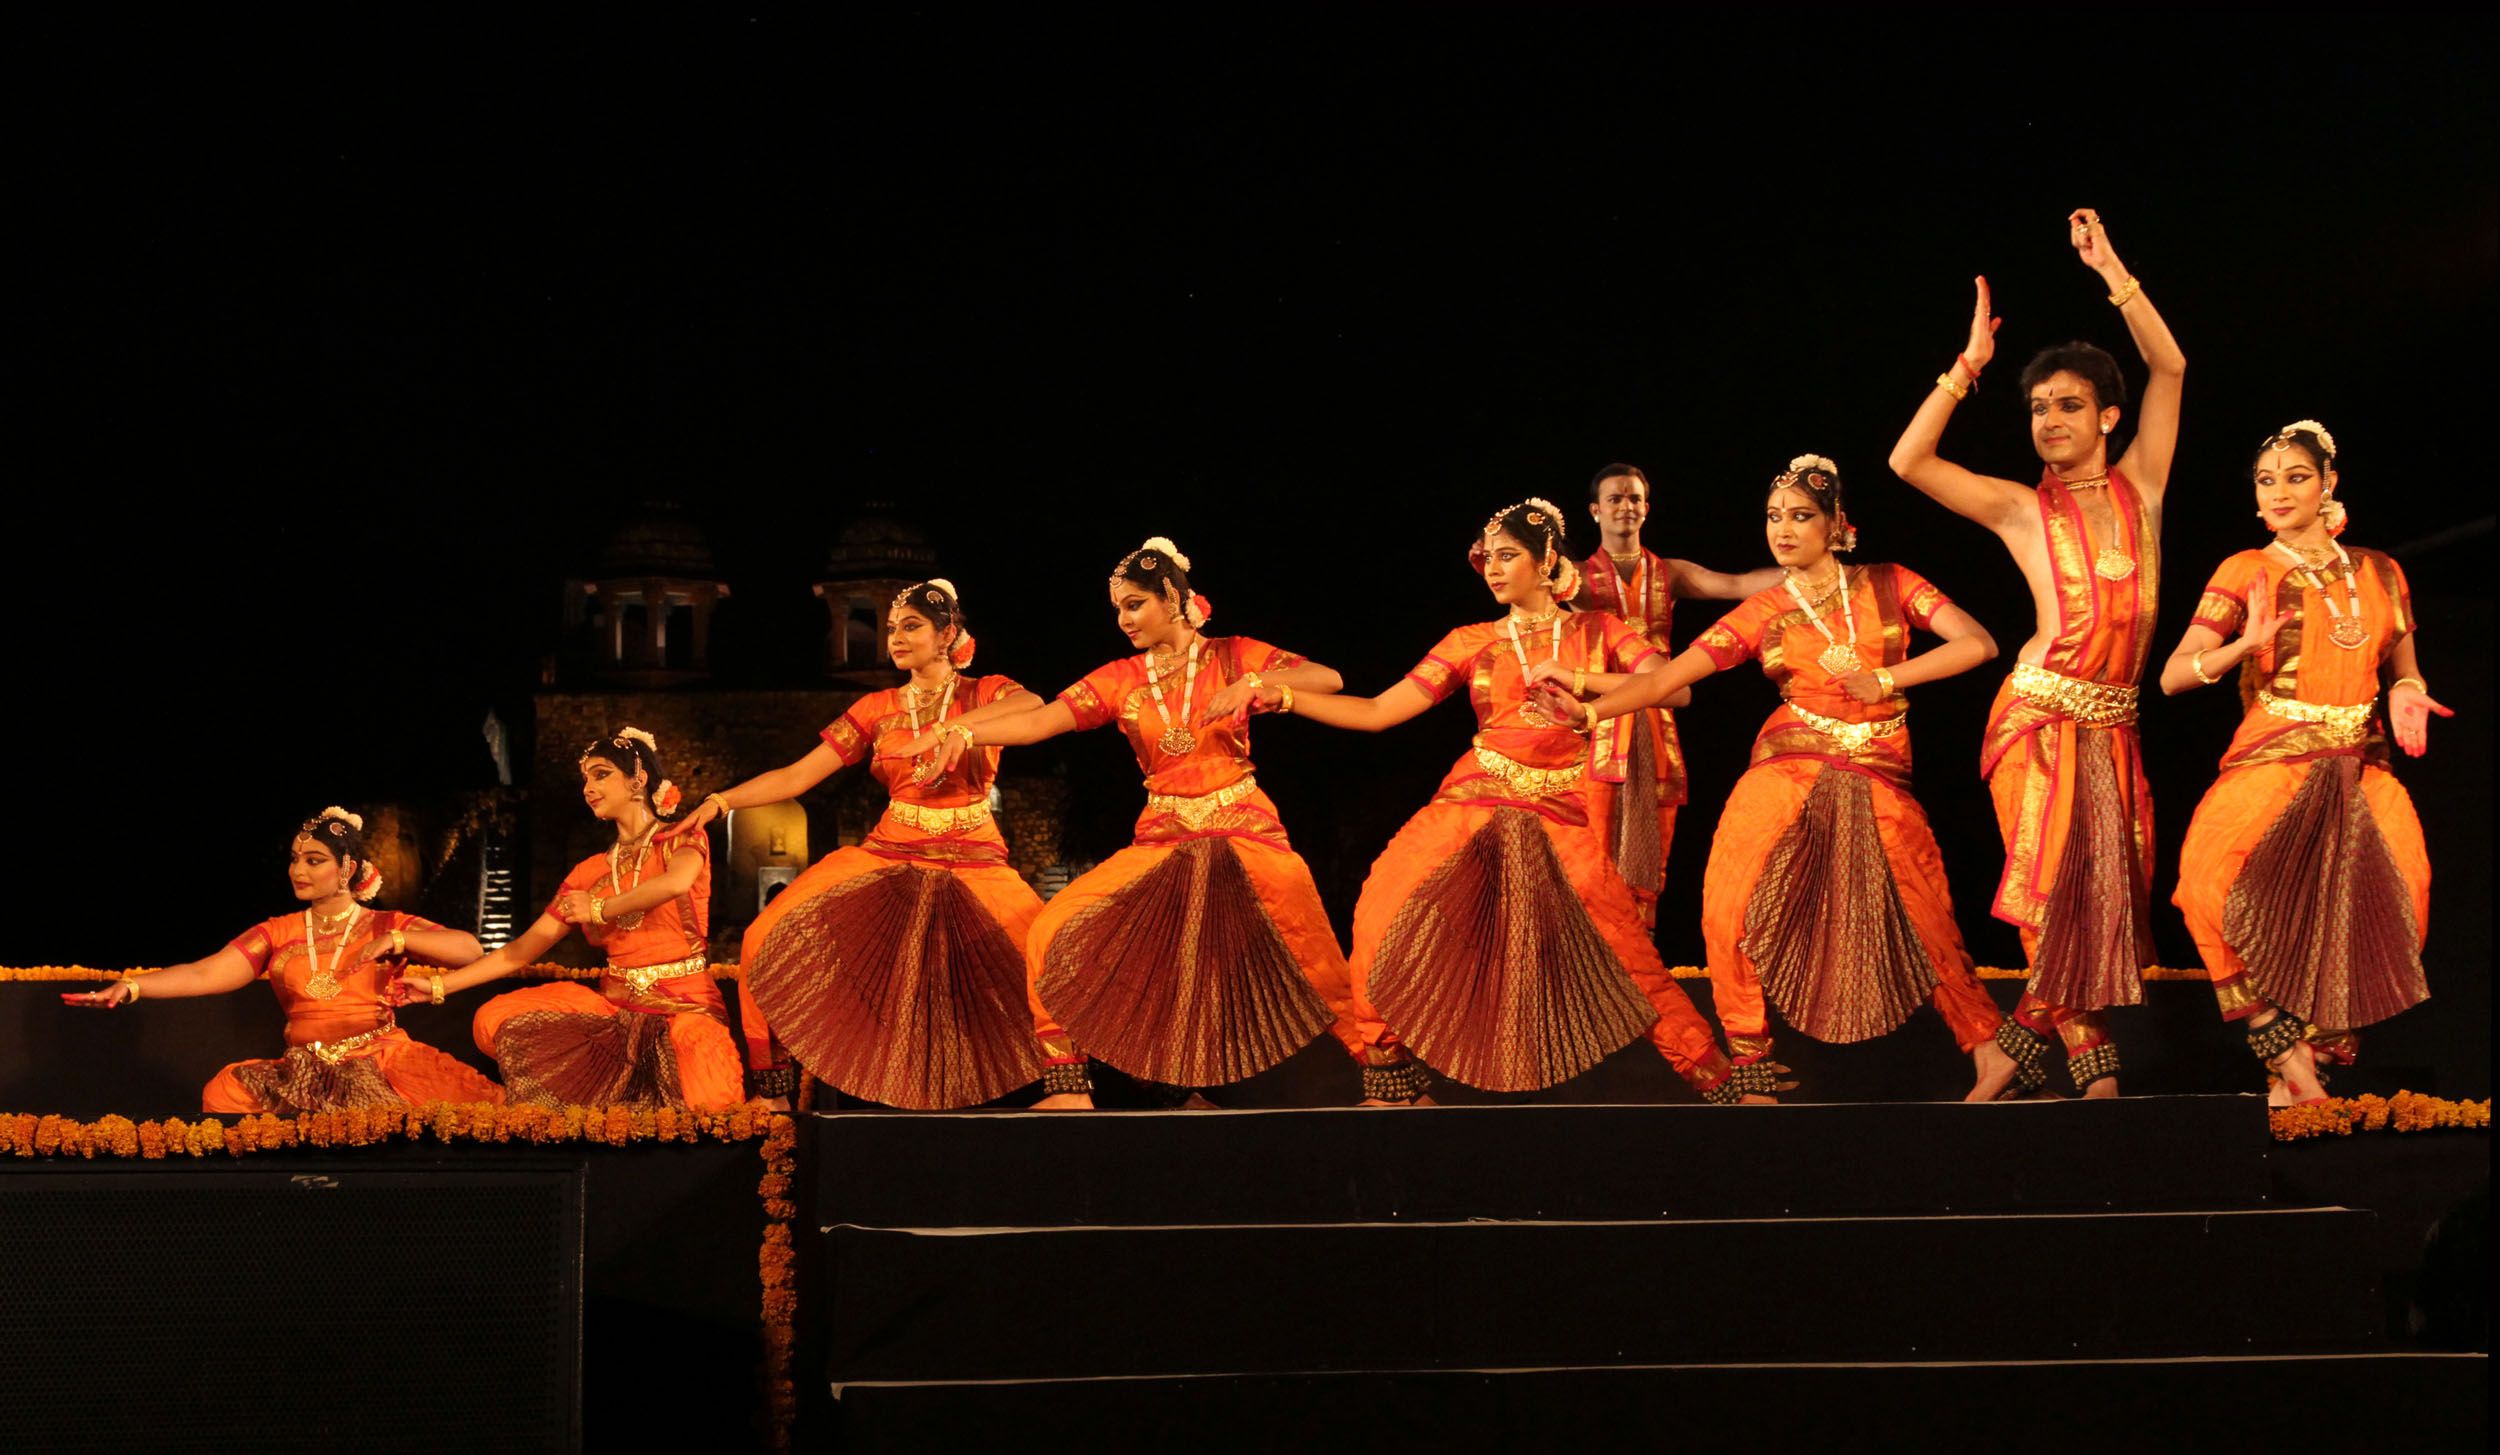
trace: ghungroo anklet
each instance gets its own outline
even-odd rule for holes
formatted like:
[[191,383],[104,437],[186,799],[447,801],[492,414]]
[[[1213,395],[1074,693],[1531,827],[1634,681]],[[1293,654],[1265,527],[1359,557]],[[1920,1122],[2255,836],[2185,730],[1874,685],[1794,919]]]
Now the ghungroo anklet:
[[1088,1063],[1082,1059],[1068,1062],[1053,1062],[1046,1065],[1042,1080],[1045,1095],[1090,1095],[1093,1091]]
[[795,1068],[789,1063],[750,1072],[750,1081],[755,1094],[762,1097],[788,1096],[794,1093],[796,1083]]
[[1395,1104],[1412,1103],[1423,1095],[1431,1081],[1430,1071],[1421,1063],[1409,1057],[1387,1065],[1366,1064],[1361,1067],[1362,1093],[1365,1100]]
[[2045,1085],[2047,1078],[2045,1059],[2051,1042],[2010,1017],[2000,1022],[1995,1037],[1996,1044],[2015,1064],[2014,1087],[2023,1092],[2037,1091]]
[[2306,1022],[2287,1011],[2278,1011],[2276,1017],[2263,1026],[2250,1029],[2245,1033],[2249,1048],[2261,1062],[2270,1066],[2291,1052],[2306,1036],[2310,1028]]
[[2071,1056],[2068,1062],[2069,1075],[2078,1091],[2084,1090],[2098,1080],[2117,1077],[2120,1069],[2119,1053],[2114,1043],[2105,1041],[2088,1050]]

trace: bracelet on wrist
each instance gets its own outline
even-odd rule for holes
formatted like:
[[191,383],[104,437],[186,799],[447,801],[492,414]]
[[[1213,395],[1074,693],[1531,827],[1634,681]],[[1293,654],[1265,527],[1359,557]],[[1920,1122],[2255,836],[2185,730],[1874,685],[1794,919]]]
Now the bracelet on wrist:
[[2131,273],[2119,288],[2108,295],[2108,301],[2114,306],[2123,308],[2125,304],[2131,301],[2140,293],[2141,287],[2140,281]]
[[1279,685],[1280,700],[1276,710],[1286,715],[1292,715],[1294,710],[1294,691],[1289,685]]
[[1982,371],[1968,359],[1966,353],[1957,353],[1956,361],[1970,376],[1972,386],[1975,387],[1980,378]]
[[123,980],[121,984],[127,987],[129,994],[124,1004],[134,1003],[141,997],[141,993],[137,977],[130,977]]
[[1879,666],[1874,669],[1873,674],[1884,696],[1888,698],[1898,695],[1891,670],[1886,666]]
[[728,802],[724,792],[716,791],[706,795],[702,802],[703,804],[716,806],[720,812],[726,813],[734,811]]
[[2391,694],[2395,691],[2408,688],[2427,696],[2427,685],[2419,676],[2403,676],[2394,680],[2390,685],[2389,690]]
[[1935,385],[1946,392],[1958,401],[1967,401],[1970,392],[1969,388],[1952,378],[1950,372],[1938,374]]
[[589,899],[589,918],[591,923],[598,924],[605,924],[602,898],[594,896]]
[[428,977],[430,993],[430,1003],[438,1006],[444,1003],[445,999],[444,977],[437,974]]

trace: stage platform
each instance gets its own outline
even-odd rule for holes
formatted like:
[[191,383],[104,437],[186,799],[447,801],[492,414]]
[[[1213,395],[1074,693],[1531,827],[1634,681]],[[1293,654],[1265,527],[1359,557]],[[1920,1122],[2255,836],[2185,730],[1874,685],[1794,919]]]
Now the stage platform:
[[1374,1110],[811,1116],[801,1126],[802,1449],[923,1449],[1064,1438],[1095,1448],[1270,1448],[1319,1439],[1393,1448],[1558,1449],[1599,1441],[1749,1440],[1860,1449],[1967,1440],[2076,1451],[2253,1444],[2251,1417],[2281,1396],[2286,1439],[2480,1449],[2487,1363],[2456,1323],[2484,1294],[2421,1282],[2427,1230],[2488,1182],[2488,1140],[2473,1133],[2367,1137],[2333,1145],[2273,1143],[2261,1099],[2244,1095],[1996,1105],[1494,1106]]

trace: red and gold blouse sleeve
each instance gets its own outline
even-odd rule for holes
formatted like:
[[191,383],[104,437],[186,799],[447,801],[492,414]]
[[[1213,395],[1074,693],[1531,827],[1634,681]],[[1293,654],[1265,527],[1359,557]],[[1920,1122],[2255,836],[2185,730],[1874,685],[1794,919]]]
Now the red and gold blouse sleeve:
[[256,977],[266,973],[276,942],[275,930],[279,922],[272,919],[255,925],[230,941],[228,947],[240,953],[249,963]]
[[1658,655],[1647,639],[1637,632],[1621,617],[1611,612],[1600,615],[1599,624],[1606,658],[1612,671],[1624,673],[1637,672],[1645,662]]
[[2197,604],[2191,624],[2206,627],[2228,641],[2237,637],[2246,623],[2246,595],[2263,579],[2262,559],[2254,552],[2242,552],[2224,560],[2207,584]]
[[875,741],[875,725],[871,703],[884,694],[872,693],[857,700],[837,719],[820,732],[820,738],[835,751],[844,766],[854,765],[867,756]]
[[1308,664],[1308,658],[1301,654],[1287,651],[1255,639],[1237,636],[1231,639],[1236,664],[1241,673],[1264,673],[1291,669]]
[[1764,592],[1747,599],[1697,636],[1691,646],[1702,651],[1723,671],[1759,654],[1762,635],[1774,612],[1772,593]]
[[[565,917],[559,912],[565,893],[590,890],[608,870],[607,861],[603,855],[592,857],[575,866],[563,879],[544,911],[545,916],[561,920]],[[705,835],[691,835],[699,838]]]
[[1088,730],[1102,726],[1116,719],[1132,685],[1131,661],[1124,660],[1104,665],[1059,693],[1057,698],[1071,709],[1077,730]]
[[395,928],[403,933],[441,931],[445,926],[413,913],[402,911],[385,911],[376,916],[377,929],[385,935]]
[[1953,605],[1949,598],[1925,578],[1907,567],[1895,564],[1890,568],[1894,574],[1894,589],[1904,617],[1915,629],[1934,634],[1936,617]]
[[990,705],[1006,697],[1026,690],[1021,684],[1001,674],[992,674],[978,679],[972,705],[977,707]]
[[2408,581],[2398,563],[2384,552],[2368,551],[2365,560],[2379,572],[2380,582],[2390,598],[2393,626],[2389,643],[2415,632],[2418,626],[2411,603]]
[[1403,679],[1415,684],[1435,703],[1442,701],[1467,682],[1474,653],[1466,643],[1464,631],[1454,631],[1443,638]]

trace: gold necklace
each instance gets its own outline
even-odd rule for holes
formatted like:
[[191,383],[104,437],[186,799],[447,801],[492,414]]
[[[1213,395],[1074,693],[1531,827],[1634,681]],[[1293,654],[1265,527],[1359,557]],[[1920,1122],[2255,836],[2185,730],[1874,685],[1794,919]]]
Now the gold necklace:
[[1546,625],[1557,619],[1561,612],[1559,605],[1551,605],[1542,613],[1527,613],[1514,608],[1510,613],[1510,620],[1523,627],[1533,628]]
[[2110,474],[2105,470],[2097,474],[2070,480],[2061,478],[2061,482],[2070,490],[2078,490],[2104,487],[2108,482]]
[[322,915],[308,907],[308,925],[316,925],[320,933],[326,936],[337,933],[339,929],[353,922],[358,912],[358,906],[351,902],[346,908],[333,915]]

